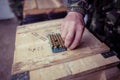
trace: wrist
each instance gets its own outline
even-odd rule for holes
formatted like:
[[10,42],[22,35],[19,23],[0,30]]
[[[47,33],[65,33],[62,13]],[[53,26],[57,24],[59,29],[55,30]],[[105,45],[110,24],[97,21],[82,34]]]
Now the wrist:
[[76,12],[72,11],[74,12],[70,11],[72,12],[68,12],[68,16],[76,15],[78,18],[82,18],[83,19],[84,18],[83,14],[79,13],[80,12]]
[[84,9],[79,7],[74,6],[72,7],[68,7],[67,10],[68,14],[70,12],[76,12],[82,14],[84,16],[86,12],[85,11]]
[[80,0],[72,1],[74,0],[69,0],[67,7],[67,11],[70,12],[76,12],[80,13],[84,16],[86,13],[89,5],[88,4],[87,0]]

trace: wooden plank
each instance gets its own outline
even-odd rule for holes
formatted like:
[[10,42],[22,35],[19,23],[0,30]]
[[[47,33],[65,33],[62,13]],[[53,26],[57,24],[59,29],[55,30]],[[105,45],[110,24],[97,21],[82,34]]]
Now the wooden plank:
[[[60,25],[62,21],[63,20],[52,20],[54,21],[49,21],[32,24],[20,26],[18,27],[16,37],[16,45],[14,59],[13,70],[12,74],[13,74],[26,71],[28,70],[32,70],[40,68],[42,68],[58,64],[68,62],[82,58],[90,56],[97,54],[102,53],[109,50],[109,49],[105,44],[101,42],[97,39],[86,29],[85,29],[81,43],[81,44],[77,49],[73,50],[69,50],[61,53],[55,54],[52,53],[51,50],[49,43],[49,41],[47,37],[48,34],[53,33],[60,33]],[[109,64],[109,61],[108,62]]]
[[104,71],[99,71],[94,73],[88,74],[80,77],[69,79],[72,80],[106,80],[106,75],[105,77]]
[[64,6],[57,0],[35,0],[37,1],[37,5],[39,9],[46,9],[51,8],[49,9],[54,8],[61,8],[59,7]]
[[44,14],[47,14],[51,12],[56,13],[61,12],[65,12],[66,10],[66,8],[60,0],[25,0],[24,4],[24,8],[23,15],[25,17],[28,15]]
[[[69,67],[70,71],[71,69],[72,75],[75,75],[75,77],[78,76],[82,76],[89,73],[94,72],[95,72],[102,69],[106,69],[112,66],[114,66],[114,62],[116,64],[118,64],[119,60],[116,56],[114,56],[109,58],[105,58],[100,54],[96,54],[98,55],[95,55],[87,57],[73,61],[66,63]],[[114,57],[114,61],[113,59]],[[108,61],[110,62],[107,62]]]
[[[100,78],[103,78],[103,74],[101,77],[101,74],[105,71],[101,71],[90,74],[80,77],[73,77],[70,73],[70,72],[66,70],[66,67],[64,67],[65,65],[64,66],[61,64],[59,65],[53,66],[43,69],[36,70],[32,71],[30,71],[30,80],[100,80]],[[31,75],[34,73],[36,73],[36,71],[37,73],[38,71],[37,75]],[[37,76],[38,75],[40,76],[41,77],[37,79],[35,78],[39,76]],[[47,75],[49,76],[46,76]],[[95,75],[97,76],[94,76]]]
[[[29,73],[30,80],[41,80],[40,70],[35,70]],[[46,74],[45,73],[45,75],[46,75]]]
[[36,9],[37,8],[36,1],[37,0],[25,0],[24,3],[24,10]]
[[[37,76],[38,78],[38,75],[41,77],[36,80],[107,80],[108,76],[107,78],[108,74],[110,78],[110,73],[107,73],[116,69],[109,69],[110,66],[115,66],[115,64],[118,64],[119,60],[118,58],[114,56],[106,59],[102,56],[100,54],[96,54],[98,55],[91,56],[84,58],[69,62],[62,64],[64,63],[62,63],[58,65],[54,65],[50,67],[39,69],[32,71],[30,71],[31,80],[34,80]],[[111,58],[114,58],[114,61],[110,62],[105,63],[107,62],[105,61],[109,61],[107,60],[111,61]],[[112,79],[112,76],[115,76],[114,72],[115,73],[117,73],[115,70],[111,77]],[[38,72],[37,75],[31,75],[36,72],[37,72]],[[95,60],[98,59],[97,61]],[[109,70],[106,70],[107,69]],[[47,75],[49,76],[46,76]],[[95,75],[97,76],[94,76]]]
[[[36,70],[30,72],[30,80],[54,80],[58,79],[62,77],[66,77],[63,79],[66,80],[70,78],[65,76],[69,76],[70,74],[70,73],[67,69],[67,67],[63,64],[58,64],[60,65],[56,65],[42,69]],[[37,79],[35,79],[37,76],[38,75],[41,77]],[[32,75],[33,73],[37,74],[35,73],[38,72],[37,75]]]

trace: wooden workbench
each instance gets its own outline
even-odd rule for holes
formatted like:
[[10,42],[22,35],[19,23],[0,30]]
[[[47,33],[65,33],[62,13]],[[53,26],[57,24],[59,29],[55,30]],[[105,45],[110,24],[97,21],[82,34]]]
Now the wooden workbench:
[[[20,26],[17,28],[16,41],[16,45],[14,57],[14,62],[13,67],[12,74],[15,74],[20,73],[26,71],[30,71],[30,80],[53,80],[57,79],[71,80],[75,80],[74,78],[76,78],[76,80],[81,80],[85,79],[80,77],[81,76],[92,73],[94,75],[89,75],[86,77],[90,77],[95,75],[101,73],[102,71],[103,70],[108,69],[115,66],[119,63],[119,59],[115,56],[107,57],[109,58],[105,58],[100,54],[108,51],[109,51],[109,49],[105,44],[101,42],[96,38],[86,29],[85,29],[82,40],[80,44],[81,44],[77,49],[73,50],[68,50],[64,52],[58,53],[52,53],[49,42],[48,37],[47,39],[48,34],[55,33],[60,33],[60,25],[62,21],[61,19],[59,20],[48,21],[37,23]],[[93,80],[93,78],[92,78],[88,80]]]
[[23,13],[24,17],[28,15],[44,14],[47,14],[52,12],[55,13],[62,12],[66,11],[66,9],[62,2],[60,1],[62,0],[25,0],[24,3],[24,8]]

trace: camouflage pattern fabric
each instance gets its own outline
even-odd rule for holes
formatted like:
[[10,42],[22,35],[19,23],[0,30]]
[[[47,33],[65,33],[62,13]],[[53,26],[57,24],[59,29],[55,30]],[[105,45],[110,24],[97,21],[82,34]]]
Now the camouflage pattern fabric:
[[119,54],[120,52],[120,0],[67,0],[66,2],[68,8],[68,12],[71,11],[75,11],[83,14],[83,15],[87,14],[88,16],[88,20],[86,26],[88,29],[96,35],[103,41],[111,47],[111,49],[112,49],[118,52]]

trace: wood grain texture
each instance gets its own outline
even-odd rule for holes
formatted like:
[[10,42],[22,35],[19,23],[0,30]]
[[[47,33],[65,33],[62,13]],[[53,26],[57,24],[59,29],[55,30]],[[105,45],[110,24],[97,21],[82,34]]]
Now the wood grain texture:
[[[85,29],[81,43],[81,44],[78,48],[74,50],[70,50],[63,52],[55,54],[53,54],[50,47],[48,38],[47,37],[48,34],[53,33],[60,33],[60,25],[62,21],[63,20],[52,20],[54,21],[49,21],[32,24],[20,26],[17,28],[16,41],[16,45],[14,59],[13,70],[12,74],[18,73],[30,70],[33,70],[41,68],[41,69],[47,67],[60,64],[63,63],[70,62],[75,60],[82,59],[82,61],[85,61],[84,58],[87,57],[91,56],[102,53],[103,52],[110,50],[109,49],[105,44],[101,42],[97,39],[86,29]],[[109,65],[111,63],[115,63],[113,62],[118,61],[116,57],[112,58],[110,58],[110,61],[106,59],[104,63]],[[99,59],[99,55],[96,59],[96,57],[92,59],[91,60],[94,61],[94,60],[100,62]],[[96,64],[97,67],[105,64],[102,63],[100,64]],[[90,59],[88,57],[87,59],[90,60]]]
[[[37,71],[38,73],[36,74],[40,76],[41,77],[35,80],[54,80],[58,79],[62,77],[65,77],[64,79],[65,80],[71,79],[70,78],[69,79],[70,75],[69,77],[70,74],[70,73],[67,69],[67,67],[63,64],[59,64],[57,65],[53,65],[55,66],[48,67],[44,69],[37,70],[30,72],[30,80],[34,80],[34,79],[36,75],[31,75],[32,73]],[[68,76],[68,77],[65,76]]]
[[24,10],[35,9],[37,8],[36,0],[25,0],[24,3]]
[[35,0],[37,1],[37,5],[39,9],[43,9],[54,8],[61,8],[59,7],[64,6],[59,2],[61,1],[55,0]]
[[44,14],[46,14],[47,12],[47,14],[51,12],[56,13],[61,12],[65,12],[66,10],[66,8],[61,1],[62,0],[25,0],[24,3],[24,7],[23,16],[26,17],[28,15]]
[[[98,78],[100,78],[102,73],[104,72],[102,71],[96,72],[92,74],[88,74],[80,77],[76,77],[72,76],[70,71],[68,70],[67,66],[64,65],[66,64],[59,64],[61,65],[57,65],[49,67],[48,68],[35,70],[30,72],[30,80],[35,80],[33,79],[39,80],[101,80]],[[35,73],[40,76],[38,79],[36,79],[37,76],[36,75],[32,75],[32,73]],[[39,73],[36,73],[37,72]],[[94,76],[95,75],[97,76]]]
[[[102,56],[99,54],[98,54],[96,55],[91,56],[76,60],[69,62],[63,63],[56,65],[51,66],[46,68],[39,69],[31,71],[30,70],[30,74],[31,78],[29,79],[33,80],[39,75],[40,77],[37,79],[35,80],[107,80],[107,76],[106,76],[108,73],[105,74],[105,71],[103,70],[108,69],[111,67],[108,65],[114,66],[118,63],[116,62],[119,62],[119,58],[118,60],[117,57],[113,56],[113,57],[106,59]],[[112,62],[108,62],[106,63],[107,60],[111,61],[111,58],[112,58],[116,59]],[[36,72],[37,72],[37,73],[37,75],[36,75],[31,75],[34,73]],[[109,72],[112,70],[108,70]],[[112,74],[113,76],[116,74]],[[97,58],[97,62],[96,60]]]

